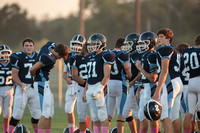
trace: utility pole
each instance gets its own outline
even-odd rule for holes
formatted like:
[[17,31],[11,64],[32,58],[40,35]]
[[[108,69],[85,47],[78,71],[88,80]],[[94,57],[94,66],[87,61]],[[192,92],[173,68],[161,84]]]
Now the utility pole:
[[141,32],[141,4],[140,0],[136,0],[136,32],[140,34]]
[[79,29],[80,29],[79,33],[84,36],[85,36],[85,26],[84,13],[85,4],[85,0],[80,0],[80,6],[79,19]]
[[62,60],[59,60],[58,63],[58,72],[59,70],[58,79],[59,89],[58,90],[59,98],[58,96],[59,100],[58,99],[59,103],[59,106],[61,109],[62,105],[62,86],[63,88],[62,83],[63,78],[61,77],[63,77],[62,74]]

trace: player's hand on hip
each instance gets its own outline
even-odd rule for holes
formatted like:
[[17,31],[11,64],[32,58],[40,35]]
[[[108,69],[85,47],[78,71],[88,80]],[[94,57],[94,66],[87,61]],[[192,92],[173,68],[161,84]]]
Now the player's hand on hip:
[[27,90],[25,86],[22,85],[21,87],[22,91],[26,93]]
[[135,66],[136,66],[139,71],[141,67],[142,68],[141,62],[138,60],[137,59]]

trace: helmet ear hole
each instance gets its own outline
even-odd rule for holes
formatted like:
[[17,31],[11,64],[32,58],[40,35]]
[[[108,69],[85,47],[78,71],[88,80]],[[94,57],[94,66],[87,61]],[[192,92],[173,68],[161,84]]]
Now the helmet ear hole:
[[155,121],[160,119],[162,111],[162,105],[158,102],[154,100],[150,100],[145,104],[144,109],[144,114],[147,119],[151,121]]

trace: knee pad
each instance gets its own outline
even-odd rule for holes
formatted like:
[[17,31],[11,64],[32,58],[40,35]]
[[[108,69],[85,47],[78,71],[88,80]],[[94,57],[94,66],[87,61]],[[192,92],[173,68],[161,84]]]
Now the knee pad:
[[17,120],[12,117],[11,118],[11,119],[9,123],[10,125],[15,126],[19,123],[19,120]]
[[126,118],[126,121],[129,122],[133,120],[133,116],[129,116],[131,117]]
[[31,121],[31,123],[34,124],[38,124],[39,119],[34,119],[32,116]]
[[98,117],[101,122],[102,122],[104,121],[108,118],[106,109],[103,108],[105,107],[102,107],[98,108]]

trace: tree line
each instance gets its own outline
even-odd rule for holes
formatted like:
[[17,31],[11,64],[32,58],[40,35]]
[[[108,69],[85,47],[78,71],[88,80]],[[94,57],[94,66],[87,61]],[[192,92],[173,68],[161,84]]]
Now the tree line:
[[[59,18],[52,20],[44,20],[38,24],[35,18],[27,18],[28,11],[23,10],[18,4],[14,3],[0,8],[0,43],[9,45],[13,49],[18,48],[21,44],[24,38],[29,37],[36,41],[38,45],[44,45],[39,43],[44,43],[44,40],[49,40],[54,41],[58,43],[63,43],[69,45],[70,40],[74,35],[79,33],[79,16],[71,14],[65,18]],[[194,41],[195,37],[199,34],[200,29],[199,25],[200,19],[200,0],[141,0],[141,31],[152,31],[156,33],[160,28],[166,27],[172,29],[174,33],[174,39],[172,44],[175,45],[179,43],[186,42],[190,44],[190,45],[194,45]],[[113,48],[116,41],[119,37],[124,37],[128,34],[136,31],[135,23],[136,25],[135,15],[136,9],[134,0],[85,0],[86,4],[85,11],[87,13],[85,21],[85,32],[86,40],[92,34],[97,32],[102,33],[107,37],[108,42],[107,44],[108,48]]]

